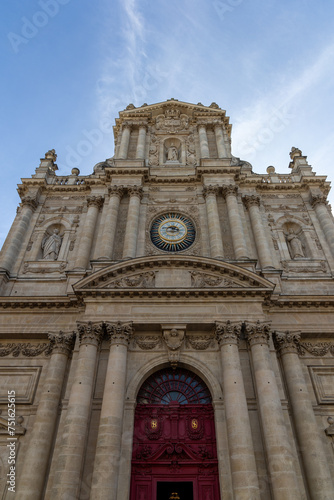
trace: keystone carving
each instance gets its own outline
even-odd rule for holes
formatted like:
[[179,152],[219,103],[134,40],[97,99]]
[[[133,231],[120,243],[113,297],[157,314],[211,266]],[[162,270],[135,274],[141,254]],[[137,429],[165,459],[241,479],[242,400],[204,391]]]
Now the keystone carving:
[[184,341],[185,334],[184,330],[177,329],[175,328],[171,328],[173,329],[165,330],[163,332],[163,337],[168,348],[173,351],[179,350]]
[[128,346],[134,331],[131,323],[124,323],[118,322],[116,323],[105,323],[105,327],[110,340],[111,345],[114,344],[120,344]]

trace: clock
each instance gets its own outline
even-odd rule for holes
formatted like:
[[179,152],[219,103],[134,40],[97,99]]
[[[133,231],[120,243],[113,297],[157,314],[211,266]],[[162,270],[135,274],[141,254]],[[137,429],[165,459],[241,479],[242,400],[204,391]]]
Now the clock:
[[191,246],[195,239],[195,227],[191,220],[187,217],[179,213],[172,212],[161,215],[154,220],[152,224],[150,234],[152,243],[161,250],[168,252],[176,252],[185,250]]

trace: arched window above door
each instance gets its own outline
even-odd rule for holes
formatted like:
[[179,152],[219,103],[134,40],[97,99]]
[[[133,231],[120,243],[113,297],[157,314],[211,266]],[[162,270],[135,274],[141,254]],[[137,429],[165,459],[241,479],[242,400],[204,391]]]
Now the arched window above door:
[[140,404],[160,404],[167,405],[173,402],[177,402],[182,405],[187,404],[211,404],[211,398],[210,391],[204,382],[195,374],[188,370],[181,368],[174,369],[170,368],[166,368],[153,373],[143,384],[138,393],[137,402]]

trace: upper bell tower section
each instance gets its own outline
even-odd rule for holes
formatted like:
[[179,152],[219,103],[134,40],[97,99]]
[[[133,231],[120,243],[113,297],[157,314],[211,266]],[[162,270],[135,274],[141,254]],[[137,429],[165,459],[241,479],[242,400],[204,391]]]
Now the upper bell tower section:
[[200,103],[196,105],[172,99],[164,102],[152,105],[145,105],[136,109],[132,103],[123,111],[119,115],[114,128],[115,142],[115,161],[121,163],[138,161],[154,170],[162,168],[170,170],[181,169],[192,169],[201,165],[210,165],[213,159],[217,167],[217,160],[223,166],[229,166],[232,160],[231,151],[231,126],[224,110],[220,109],[216,103],[212,103],[208,108]]

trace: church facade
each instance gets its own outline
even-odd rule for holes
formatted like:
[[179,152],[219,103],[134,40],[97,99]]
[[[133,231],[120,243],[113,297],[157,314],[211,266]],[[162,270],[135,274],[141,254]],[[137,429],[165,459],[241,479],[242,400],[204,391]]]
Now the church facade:
[[232,155],[230,120],[217,104],[198,105],[172,100],[136,108],[130,104],[115,121],[115,156],[96,165],[92,174],[83,177],[75,167],[69,176],[58,176],[55,150],[48,151],[31,177],[22,179],[18,189],[22,202],[2,250],[0,260],[0,499],[14,498],[12,487],[20,500],[334,500],[334,222],[327,200],[329,185],[324,176],[316,175],[299,148],[291,148],[290,174],[279,174],[270,166],[265,175],[254,173],[250,164]]

